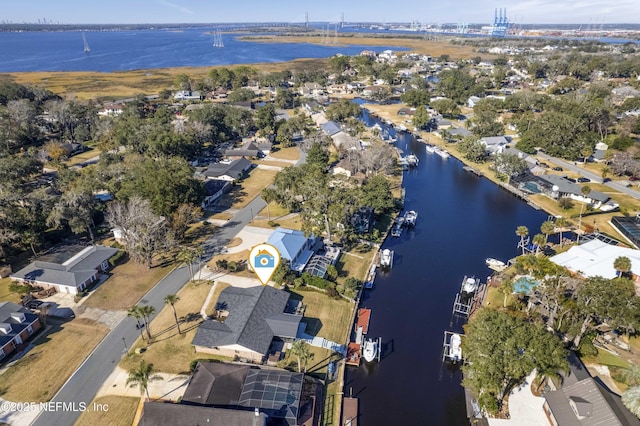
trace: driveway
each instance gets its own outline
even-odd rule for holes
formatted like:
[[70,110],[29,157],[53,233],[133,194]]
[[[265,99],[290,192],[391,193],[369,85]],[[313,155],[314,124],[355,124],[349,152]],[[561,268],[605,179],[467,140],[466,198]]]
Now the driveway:
[[549,423],[543,409],[543,405],[545,401],[544,397],[531,394],[530,385],[535,377],[535,370],[525,380],[524,384],[512,391],[509,397],[509,407],[510,419],[488,419],[489,426],[548,426]]

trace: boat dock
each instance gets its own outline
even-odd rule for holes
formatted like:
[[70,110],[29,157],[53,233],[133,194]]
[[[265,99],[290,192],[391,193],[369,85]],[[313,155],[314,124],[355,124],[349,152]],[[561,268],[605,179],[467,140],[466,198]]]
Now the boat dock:
[[470,166],[465,166],[467,165],[463,166],[463,170],[467,171],[476,175],[477,176],[481,177],[484,176],[483,173],[476,169]]
[[[370,319],[371,313],[371,309],[365,308],[358,308],[358,316],[356,325],[355,329],[356,333],[360,333],[363,335],[367,335]],[[362,342],[357,339],[356,340],[357,344]]]
[[[462,361],[462,353],[460,347],[461,342],[460,337],[465,336],[461,334],[449,331],[445,331],[444,333],[442,361],[448,360],[455,363]],[[456,337],[453,336],[457,336],[459,342],[455,342]],[[458,359],[454,358],[459,355]],[[460,352],[457,355],[456,352]]]
[[[454,316],[458,315],[467,318],[471,313],[480,285],[479,280],[474,277],[469,277],[465,276],[462,282],[460,291],[456,294],[456,298],[454,302],[452,314]],[[470,285],[473,281],[474,285]]]
[[347,346],[347,354],[345,360],[346,364],[352,366],[359,367],[361,360],[361,344],[353,342],[349,342]]
[[358,426],[359,402],[358,398],[349,397],[343,397],[342,418],[341,426]]

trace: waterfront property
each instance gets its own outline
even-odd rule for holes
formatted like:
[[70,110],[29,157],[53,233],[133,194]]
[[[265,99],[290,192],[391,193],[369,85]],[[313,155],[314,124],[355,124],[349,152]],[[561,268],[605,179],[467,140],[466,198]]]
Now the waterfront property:
[[[315,380],[300,373],[295,373],[278,369],[262,369],[250,366],[207,362],[199,362],[196,367],[180,403],[172,404],[157,402],[145,402],[141,425],[203,424],[207,423],[225,425],[265,425],[270,418],[270,424],[296,425],[303,424],[315,424],[320,410],[319,404],[322,394],[321,386]],[[194,422],[184,420],[193,418]]]
[[594,239],[572,247],[567,251],[554,256],[549,259],[553,262],[565,267],[572,272],[587,277],[601,276],[608,279],[615,278],[618,274],[614,267],[614,261],[619,257],[625,256],[631,260],[631,273],[636,280],[640,273],[640,250],[609,244],[598,239]]
[[88,288],[88,286],[97,280],[99,275],[107,271],[110,265],[108,260],[119,251],[115,248],[96,245],[90,246],[68,245],[59,247],[47,254],[40,257],[29,265],[10,275],[12,279],[21,282],[49,288],[54,288],[59,292],[64,293],[75,294]]
[[41,326],[38,316],[22,306],[8,302],[0,303],[0,361],[15,351],[23,348],[28,340]]
[[290,266],[291,270],[298,272],[302,272],[314,253],[320,243],[318,239],[312,236],[307,238],[302,231],[294,230],[280,227],[275,230],[268,239],[267,243],[274,246],[279,251],[281,258],[288,261]]
[[201,208],[206,208],[212,203],[223,195],[231,190],[232,186],[231,182],[224,180],[211,179],[207,179],[203,185],[205,192],[205,196],[201,204]]
[[214,319],[208,319],[201,323],[192,341],[196,351],[200,352],[244,359],[250,362],[261,363],[268,354],[275,338],[284,341],[291,341],[296,338],[302,316],[294,313],[295,309],[288,309],[289,293],[269,286],[258,286],[247,288],[228,287],[221,292],[215,308]]

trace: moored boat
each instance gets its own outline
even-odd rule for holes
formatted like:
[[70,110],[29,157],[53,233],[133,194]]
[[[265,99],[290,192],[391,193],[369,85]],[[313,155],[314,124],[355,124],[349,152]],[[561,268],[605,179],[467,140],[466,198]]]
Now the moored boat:
[[371,339],[367,339],[364,344],[363,349],[363,357],[367,362],[371,362],[375,360],[378,354],[378,343]]
[[506,263],[497,259],[491,258],[487,258],[486,260],[485,258],[485,262],[488,266],[499,267],[504,267]]
[[435,151],[435,147],[433,145],[427,144],[426,147],[426,152],[429,153],[434,153]]
[[462,359],[461,337],[458,333],[454,333],[451,335],[449,347],[449,352],[448,356],[451,361],[455,363],[461,361]]
[[418,214],[417,212],[413,210],[408,210],[410,211],[405,212],[404,219],[404,224],[407,226],[415,226],[417,220]]
[[434,148],[434,152],[440,156],[445,159],[449,158],[450,155],[446,150],[436,147]]
[[384,249],[381,253],[380,263],[381,267],[386,268],[390,268],[392,265],[394,252],[391,250],[387,248],[388,249]]
[[479,283],[479,279],[478,279],[474,277],[466,277],[465,275],[465,277],[462,284],[462,292],[467,293],[473,293],[478,289]]

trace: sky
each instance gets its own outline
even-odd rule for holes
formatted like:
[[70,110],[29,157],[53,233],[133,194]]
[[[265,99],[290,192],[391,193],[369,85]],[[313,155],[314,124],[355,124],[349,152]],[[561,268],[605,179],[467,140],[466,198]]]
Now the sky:
[[640,1],[634,0],[409,0],[167,0],[1,0],[0,22],[38,22],[38,19],[61,24],[148,23],[285,22],[304,22],[306,12],[310,21],[339,21],[342,13],[346,22],[409,22],[416,20],[422,23],[492,23],[496,8],[507,8],[507,15],[510,21],[517,24],[538,24],[579,23],[595,25],[619,23],[640,23]]

